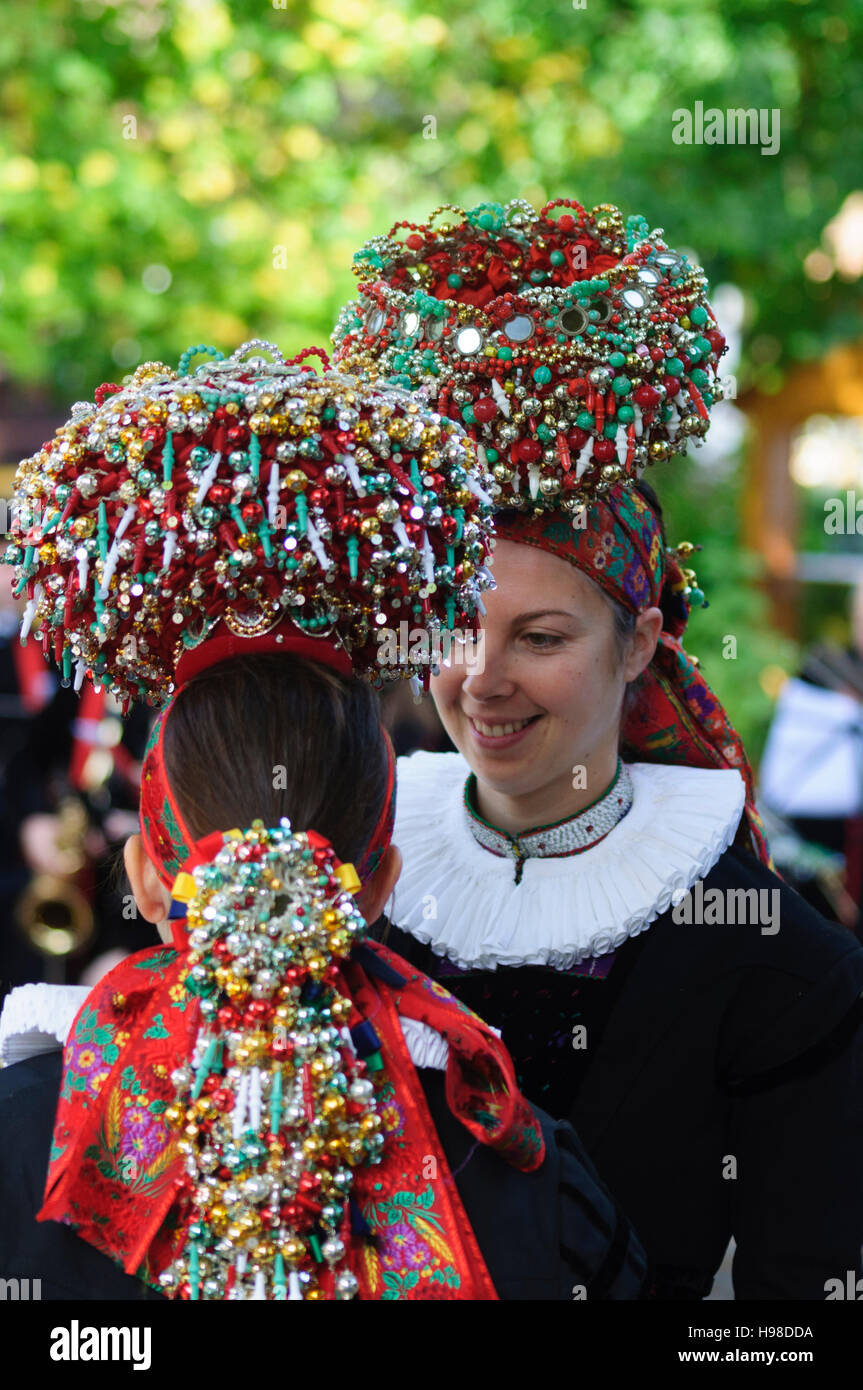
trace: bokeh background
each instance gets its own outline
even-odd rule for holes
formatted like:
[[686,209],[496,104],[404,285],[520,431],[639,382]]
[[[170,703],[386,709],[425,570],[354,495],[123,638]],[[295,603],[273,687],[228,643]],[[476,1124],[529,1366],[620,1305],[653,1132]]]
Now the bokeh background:
[[[250,336],[271,337],[289,352],[327,339],[337,308],[353,292],[352,255],[362,242],[400,218],[423,221],[437,204],[569,196],[642,214],[706,267],[733,351],[724,368],[735,377],[736,400],[717,407],[712,440],[689,460],[649,474],[665,503],[672,539],[703,542],[694,566],[711,605],[693,615],[688,642],[757,760],[778,688],[813,639],[849,644],[849,588],[863,569],[863,536],[825,532],[824,500],[863,487],[861,272],[863,268],[863,7],[855,0],[485,0],[474,10],[462,0],[232,0],[4,0],[0,44],[0,462],[12,466],[60,424],[70,402],[152,358],[173,362],[190,342],[231,349]],[[755,145],[674,144],[674,112],[696,104],[780,112],[780,148],[771,156]],[[728,634],[737,638],[736,657],[723,656]]]

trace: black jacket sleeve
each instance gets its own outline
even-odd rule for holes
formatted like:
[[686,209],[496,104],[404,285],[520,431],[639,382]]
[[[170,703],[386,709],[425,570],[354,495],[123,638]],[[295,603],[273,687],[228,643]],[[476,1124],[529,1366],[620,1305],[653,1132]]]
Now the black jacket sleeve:
[[[736,1173],[729,1181],[733,1233],[737,1246],[732,1274],[737,1299],[824,1300],[831,1281],[860,1277],[863,1228],[863,953],[853,934],[823,920],[792,890],[782,883],[775,935],[750,934],[747,941],[748,969],[739,975],[725,1010],[717,1054],[718,1076],[730,1104],[726,1154],[735,1161]],[[743,864],[737,870],[754,884],[762,870]]]
[[863,1015],[859,1004],[835,1033],[795,1062],[750,1085],[733,1101],[729,1131],[729,1150],[738,1165],[732,1185],[732,1225],[737,1245],[732,1271],[737,1299],[769,1299],[824,1300],[837,1279],[844,1289],[851,1274],[855,1285],[863,1272]]
[[47,1171],[62,1064],[62,1053],[58,1050],[0,1069],[0,1277],[41,1281],[42,1300],[163,1300],[159,1295],[58,1222],[37,1222]]
[[534,1106],[534,1112],[542,1125],[547,1157],[538,1172],[526,1174],[514,1169],[471,1136],[449,1111],[446,1101],[444,1072],[422,1069],[419,1074],[443,1148],[499,1297],[503,1300],[571,1300],[600,1299],[631,1300],[643,1297],[646,1286],[646,1256],[630,1225],[602,1183],[574,1130],[565,1120],[557,1122]]

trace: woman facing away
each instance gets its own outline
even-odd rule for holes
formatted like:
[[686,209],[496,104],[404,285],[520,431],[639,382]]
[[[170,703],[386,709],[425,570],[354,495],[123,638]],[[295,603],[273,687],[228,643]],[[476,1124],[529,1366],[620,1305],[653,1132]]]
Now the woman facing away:
[[[63,670],[110,683],[119,695],[163,702],[143,764],[140,833],[126,843],[125,862],[140,913],[157,926],[166,947],[129,956],[89,992],[30,985],[9,996],[1,1025],[0,1269],[4,1277],[41,1279],[42,1297],[232,1299],[638,1298],[645,1284],[644,1253],[568,1126],[532,1110],[520,1096],[505,1047],[471,1011],[365,934],[396,883],[401,858],[392,841],[395,763],[371,686],[370,613],[393,622],[402,603],[427,587],[428,566],[481,553],[482,525],[464,477],[469,458],[457,431],[416,416],[405,393],[358,392],[343,378],[300,371],[269,348],[272,362],[240,352],[189,375],[148,363],[117,396],[104,391],[19,473],[20,501],[47,497],[48,511],[10,555],[29,594],[28,612]],[[391,440],[410,470],[412,436],[424,437],[424,465],[440,469],[428,496],[427,556],[403,546],[395,563],[384,539],[407,471],[389,462]],[[151,507],[153,472],[132,466],[138,437],[159,451],[168,506]],[[434,528],[456,503],[461,527],[446,549]],[[478,590],[465,583],[448,591],[467,619]],[[76,550],[66,536],[93,538]]]
[[724,342],[704,298],[704,275],[639,219],[567,202],[559,219],[518,201],[473,209],[457,224],[413,226],[401,241],[395,229],[360,252],[360,299],[344,310],[335,334],[343,366],[397,376],[468,426],[496,477],[495,591],[486,596],[480,643],[453,651],[431,686],[438,713],[458,752],[402,758],[396,835],[405,863],[391,907],[375,933],[501,1029],[525,1094],[552,1114],[570,1119],[644,1241],[662,1297],[703,1298],[732,1236],[736,1297],[822,1299],[860,1265],[863,1240],[863,951],[851,935],[825,921],[773,873],[741,741],[682,644],[691,605],[704,600],[684,562],[692,547],[667,548],[657,497],[637,480],[647,461],[660,462],[706,431]]

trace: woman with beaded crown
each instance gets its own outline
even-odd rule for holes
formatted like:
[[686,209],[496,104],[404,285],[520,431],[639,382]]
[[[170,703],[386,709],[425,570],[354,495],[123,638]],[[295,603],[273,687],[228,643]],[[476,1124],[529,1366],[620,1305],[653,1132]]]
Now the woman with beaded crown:
[[358,252],[359,295],[341,313],[333,338],[342,367],[409,388],[466,427],[495,478],[494,579],[476,647],[455,651],[430,684],[437,710],[457,752],[401,758],[397,837],[405,862],[383,938],[501,1028],[524,1092],[555,1115],[570,1117],[642,1236],[665,1298],[703,1298],[733,1235],[737,1297],[823,1298],[831,1276],[860,1264],[863,1237],[861,1069],[863,953],[852,937],[822,920],[773,874],[744,750],[722,707],[681,644],[691,608],[705,601],[687,561],[692,545],[667,546],[659,501],[640,475],[704,436],[721,387],[717,371],[725,342],[705,297],[704,273],[638,218],[560,198],[537,212],[525,202],[436,211],[426,225],[399,223]]
[[[401,389],[358,388],[354,379],[284,361],[270,344],[248,344],[226,361],[213,349],[190,349],[177,372],[146,363],[124,388],[105,386],[17,474],[19,525],[9,556],[27,600],[21,640],[38,635],[66,675],[160,705],[141,778],[141,832],[126,844],[126,864],[135,898],[167,946],[126,958],[89,993],[30,986],[9,996],[0,1028],[0,1111],[16,1118],[0,1164],[0,1247],[5,1274],[35,1267],[43,1274],[43,1295],[185,1299],[571,1298],[574,1283],[590,1297],[638,1297],[646,1267],[638,1244],[566,1125],[556,1124],[524,1103],[509,1058],[492,1029],[386,948],[364,940],[398,876],[393,750],[379,720],[377,630],[408,612],[431,633],[442,623],[472,625],[485,577],[488,525],[474,449],[459,427],[420,407]],[[53,1146],[38,1226],[20,1195]],[[29,1056],[35,1033],[64,1043],[62,1077],[57,1054]],[[408,657],[390,676],[427,675],[420,658]],[[216,353],[190,374],[190,355]]]

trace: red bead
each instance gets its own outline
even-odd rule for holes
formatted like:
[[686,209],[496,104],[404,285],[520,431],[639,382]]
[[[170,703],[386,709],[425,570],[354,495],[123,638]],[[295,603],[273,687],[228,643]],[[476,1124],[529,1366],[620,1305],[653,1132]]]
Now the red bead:
[[263,508],[259,502],[251,501],[244,504],[241,509],[241,515],[244,521],[248,524],[255,525],[259,522],[263,515]]
[[679,378],[671,375],[667,375],[662,379],[662,383],[665,387],[668,397],[672,398],[679,393],[681,384]]
[[726,342],[725,336],[719,331],[714,329],[707,331],[704,335],[710,343],[714,353],[718,356],[722,355]]
[[473,408],[473,412],[476,419],[481,423],[488,423],[494,419],[498,413],[498,407],[495,401],[489,397],[481,397],[475,401]]
[[644,384],[634,391],[633,398],[634,402],[643,409],[652,409],[660,402],[660,394],[654,387],[648,384]]
[[581,450],[586,443],[589,437],[588,432],[576,427],[567,433],[567,442],[574,450]]
[[208,491],[207,498],[213,505],[220,506],[226,505],[230,500],[232,496],[232,491],[231,487],[224,483],[214,483]]
[[418,250],[422,249],[424,242],[422,236],[415,233],[406,238],[406,245],[412,250]]
[[450,542],[454,540],[458,530],[458,522],[456,518],[451,516],[444,516],[441,520],[440,525],[440,529],[445,541]]
[[311,505],[316,506],[325,507],[329,499],[329,489],[318,486],[311,489],[308,495]]
[[616,458],[616,447],[614,441],[602,438],[594,442],[593,453],[593,457],[601,463],[606,463],[610,462]]
[[226,436],[229,443],[236,444],[244,442],[247,436],[247,432],[244,426],[238,426],[234,425],[226,430]]
[[568,393],[572,396],[578,396],[584,394],[587,389],[587,383],[585,379],[581,377],[570,379],[567,384]]
[[350,513],[346,513],[336,519],[335,528],[339,534],[347,536],[353,535],[358,532],[360,525],[360,520],[357,516]]
[[542,445],[538,440],[531,438],[519,441],[516,447],[516,451],[518,458],[523,462],[530,464],[538,461],[542,454]]
[[562,231],[569,232],[575,227],[575,220],[571,214],[566,213],[561,215],[557,220],[557,225]]
[[665,355],[663,350],[657,347],[650,349],[650,355],[651,359],[655,364],[664,361]]

